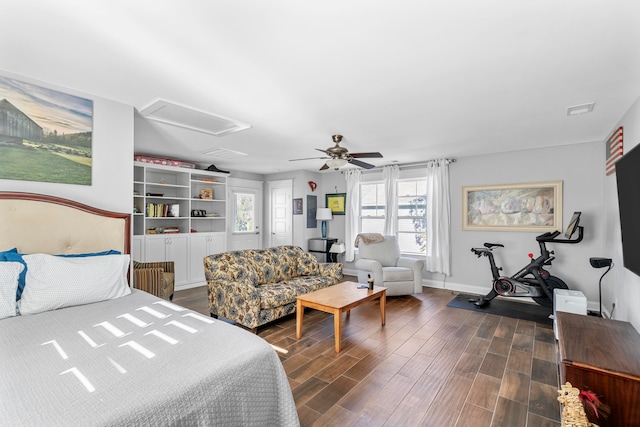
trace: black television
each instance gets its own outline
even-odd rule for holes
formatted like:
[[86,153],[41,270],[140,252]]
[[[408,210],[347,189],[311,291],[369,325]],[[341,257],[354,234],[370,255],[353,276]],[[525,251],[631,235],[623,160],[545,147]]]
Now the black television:
[[623,263],[624,267],[640,276],[640,149],[636,146],[619,159],[615,165],[616,171],[617,189],[622,241]]

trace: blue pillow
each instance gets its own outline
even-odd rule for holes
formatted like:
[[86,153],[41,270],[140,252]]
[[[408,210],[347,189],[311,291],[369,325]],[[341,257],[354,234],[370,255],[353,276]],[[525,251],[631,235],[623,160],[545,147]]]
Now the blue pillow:
[[22,255],[18,253],[17,248],[12,249],[7,251],[0,252],[0,261],[19,262],[24,266],[18,277],[18,287],[16,293],[16,300],[20,299],[25,286],[27,265],[25,261],[23,260]]

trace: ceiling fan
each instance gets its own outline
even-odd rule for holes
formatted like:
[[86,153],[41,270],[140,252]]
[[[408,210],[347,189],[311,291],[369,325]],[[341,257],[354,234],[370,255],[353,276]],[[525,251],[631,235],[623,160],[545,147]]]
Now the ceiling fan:
[[332,138],[336,146],[325,149],[315,149],[328,155],[330,157],[320,157],[296,159],[289,160],[293,161],[315,159],[328,159],[320,169],[321,170],[325,170],[331,168],[337,170],[349,163],[366,169],[370,169],[376,166],[356,159],[359,158],[383,158],[382,154],[378,152],[349,153],[347,148],[342,147],[339,145],[343,137],[342,135],[333,135]]

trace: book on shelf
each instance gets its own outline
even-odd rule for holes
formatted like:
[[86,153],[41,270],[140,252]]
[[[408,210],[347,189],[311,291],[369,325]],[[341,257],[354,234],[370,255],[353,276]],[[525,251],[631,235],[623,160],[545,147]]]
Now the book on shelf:
[[152,218],[157,218],[173,216],[178,216],[176,215],[169,215],[172,204],[171,206],[167,204],[161,203],[147,203],[147,209],[146,216]]

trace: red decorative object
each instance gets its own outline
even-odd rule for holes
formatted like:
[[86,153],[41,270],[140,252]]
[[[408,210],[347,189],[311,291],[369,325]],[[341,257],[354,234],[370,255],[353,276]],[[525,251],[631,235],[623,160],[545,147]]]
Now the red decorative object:
[[312,192],[317,188],[317,184],[315,182],[311,181],[308,182],[308,183],[310,187]]

